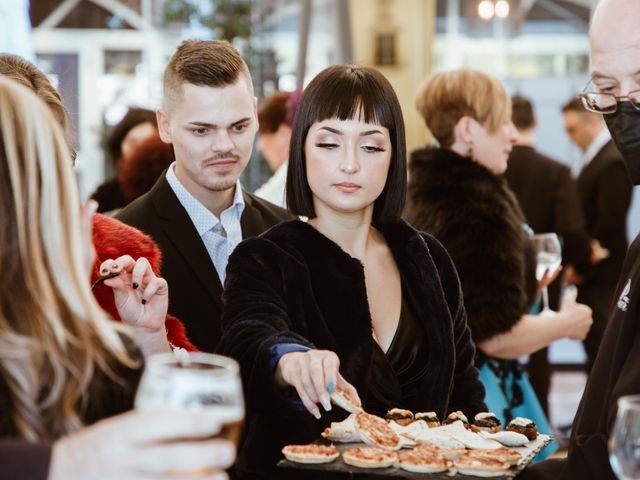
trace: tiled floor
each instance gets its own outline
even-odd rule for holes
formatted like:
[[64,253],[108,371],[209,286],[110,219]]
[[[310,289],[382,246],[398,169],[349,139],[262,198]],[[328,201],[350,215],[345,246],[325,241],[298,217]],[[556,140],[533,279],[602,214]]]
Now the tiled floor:
[[587,378],[586,372],[555,372],[552,377],[549,399],[549,411],[550,421],[554,428],[562,428],[571,425],[585,386]]

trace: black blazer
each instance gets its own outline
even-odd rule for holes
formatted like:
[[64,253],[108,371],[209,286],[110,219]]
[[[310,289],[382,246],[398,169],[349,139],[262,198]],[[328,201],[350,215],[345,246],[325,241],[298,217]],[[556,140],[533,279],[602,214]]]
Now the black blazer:
[[610,251],[610,257],[602,261],[589,272],[582,287],[598,289],[608,296],[612,295],[622,267],[628,246],[626,221],[632,194],[632,188],[623,159],[613,142],[610,140],[581,172],[577,179],[578,189],[585,214],[587,230],[592,237],[598,239],[602,245]]
[[[179,318],[184,324],[189,340],[200,350],[212,352],[220,339],[221,329],[220,325],[222,285],[209,255],[199,235],[188,214],[176,196],[163,173],[149,192],[137,199],[119,212],[116,217],[123,222],[135,227],[151,236],[158,245],[163,254],[161,273],[169,285],[169,313]],[[242,238],[258,235],[279,222],[293,218],[287,211],[244,191],[245,207],[241,218]]]
[[[330,422],[346,417],[347,413],[337,407],[317,421],[308,412],[295,410],[275,384],[272,347],[278,344],[295,344],[334,351],[340,359],[340,373],[359,391],[365,410],[374,342],[362,263],[345,252],[336,244],[309,225],[297,220],[278,225],[259,237],[243,241],[230,257],[224,294],[223,333],[220,352],[238,359],[240,364],[247,403],[245,439],[236,464],[236,471],[242,479],[312,478],[306,475],[279,473],[275,465],[285,444],[312,442]],[[484,409],[484,390],[473,362],[475,350],[467,323],[458,276],[450,258],[440,243],[428,234],[422,234],[403,222],[386,224],[381,229],[398,266],[403,286],[403,299],[426,333],[428,355],[427,372],[419,387],[419,405],[407,404],[405,400],[396,407],[422,411],[434,411],[442,418],[451,411],[462,410],[470,418]]]
[[534,148],[527,146],[515,146],[509,158],[508,167],[504,175],[511,189],[515,194],[528,224],[536,233],[553,232],[558,233],[563,241],[563,262],[574,266],[581,274],[589,265],[591,252],[589,235],[586,231],[582,204],[575,181],[571,176],[570,168],[538,152]]

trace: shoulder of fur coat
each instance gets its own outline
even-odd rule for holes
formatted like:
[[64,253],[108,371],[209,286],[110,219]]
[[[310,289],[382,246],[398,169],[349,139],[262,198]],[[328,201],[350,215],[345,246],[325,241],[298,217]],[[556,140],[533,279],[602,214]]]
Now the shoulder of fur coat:
[[531,305],[536,293],[535,260],[528,236],[523,227],[524,219],[515,197],[502,177],[493,174],[486,168],[453,152],[442,149],[422,149],[413,153],[410,164],[410,177],[405,218],[415,227],[433,235],[442,243],[452,257],[460,276],[469,323],[476,342],[510,330]]

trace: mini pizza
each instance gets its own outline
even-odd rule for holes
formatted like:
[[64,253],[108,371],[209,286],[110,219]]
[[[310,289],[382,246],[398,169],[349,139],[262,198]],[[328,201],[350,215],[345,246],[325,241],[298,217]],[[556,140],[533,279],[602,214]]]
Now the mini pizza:
[[509,468],[509,464],[492,458],[479,458],[467,455],[463,455],[454,461],[454,465],[459,473],[466,475],[485,477],[495,477],[504,475]]
[[356,403],[347,393],[346,391],[338,387],[336,387],[333,393],[330,394],[330,398],[333,403],[350,413],[360,414],[364,412],[361,406]]
[[490,433],[495,433],[501,431],[501,423],[499,419],[493,413],[489,412],[481,412],[476,415],[473,424],[471,425],[471,429],[476,432],[484,431]]
[[388,411],[385,417],[386,420],[391,422],[392,421],[400,425],[404,426],[408,425],[414,421],[414,416],[411,411],[397,408],[395,408]]
[[451,413],[447,416],[447,418],[443,421],[443,425],[446,425],[451,424],[457,421],[461,421],[465,426],[466,427],[469,423],[467,418],[462,411],[456,411]]
[[426,454],[438,456],[450,460],[454,460],[460,456],[466,453],[467,450],[463,447],[461,448],[440,446],[428,444],[420,444],[414,448],[414,451],[424,451]]
[[502,448],[490,450],[472,450],[467,453],[468,456],[475,458],[490,458],[501,461],[510,465],[515,465],[521,461],[522,457],[520,453],[514,450],[503,447]]
[[479,432],[483,437],[489,439],[497,441],[502,444],[508,447],[518,447],[523,446],[529,442],[529,439],[523,434],[512,431],[499,431],[501,432],[493,433]]
[[435,473],[447,471],[452,464],[450,460],[439,456],[428,453],[423,450],[411,450],[413,451],[403,452],[398,454],[398,461],[396,465],[400,468],[407,471],[417,473]]
[[332,442],[347,443],[360,442],[360,436],[356,430],[355,421],[356,414],[351,414],[344,420],[340,422],[332,422],[330,427],[326,428],[321,434],[322,437]]
[[286,459],[292,462],[308,464],[318,464],[329,463],[335,460],[340,455],[337,449],[333,445],[327,446],[328,445],[309,444],[307,445],[290,445],[286,446],[281,450]]
[[362,441],[368,445],[382,448],[388,450],[397,450],[401,448],[402,444],[400,436],[389,426],[386,421],[379,417],[366,413],[357,416],[355,420],[356,425],[356,429]]
[[432,412],[419,412],[414,415],[415,420],[424,420],[431,429],[435,427],[440,426],[440,420],[435,412],[431,411]]
[[513,431],[524,435],[530,440],[535,440],[538,434],[536,425],[532,420],[521,417],[517,417],[510,421],[506,428],[507,431]]
[[379,448],[369,447],[361,447],[347,450],[342,455],[344,463],[353,466],[360,468],[386,468],[395,464],[398,458],[396,453],[387,451]]

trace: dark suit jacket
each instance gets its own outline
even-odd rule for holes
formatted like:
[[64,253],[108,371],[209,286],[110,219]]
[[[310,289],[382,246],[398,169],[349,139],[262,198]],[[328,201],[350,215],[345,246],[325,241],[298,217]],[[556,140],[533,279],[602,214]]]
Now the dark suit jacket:
[[[221,300],[222,285],[208,253],[187,212],[177,198],[163,173],[151,190],[120,211],[117,216],[118,219],[141,230],[151,236],[160,248],[163,254],[161,273],[169,285],[169,313],[181,319],[186,329],[188,338],[200,350],[212,352],[221,336],[220,318],[222,306]],[[242,238],[256,236],[279,222],[293,218],[289,212],[266,201],[244,192],[245,207],[241,218]]]
[[537,233],[554,232],[560,235],[563,241],[563,263],[572,264],[580,273],[588,267],[590,256],[590,239],[585,230],[584,214],[576,183],[572,178],[569,168],[527,146],[515,146],[510,156],[505,177],[510,187],[515,194],[529,226]]
[[626,220],[631,199],[632,187],[621,154],[610,140],[581,172],[577,180],[578,188],[585,214],[587,230],[592,237],[598,239],[602,246],[610,250],[610,257],[604,260],[592,269],[585,279],[584,287],[596,287],[600,290],[606,290],[609,296],[615,287],[624,261],[628,245],[627,237]]

